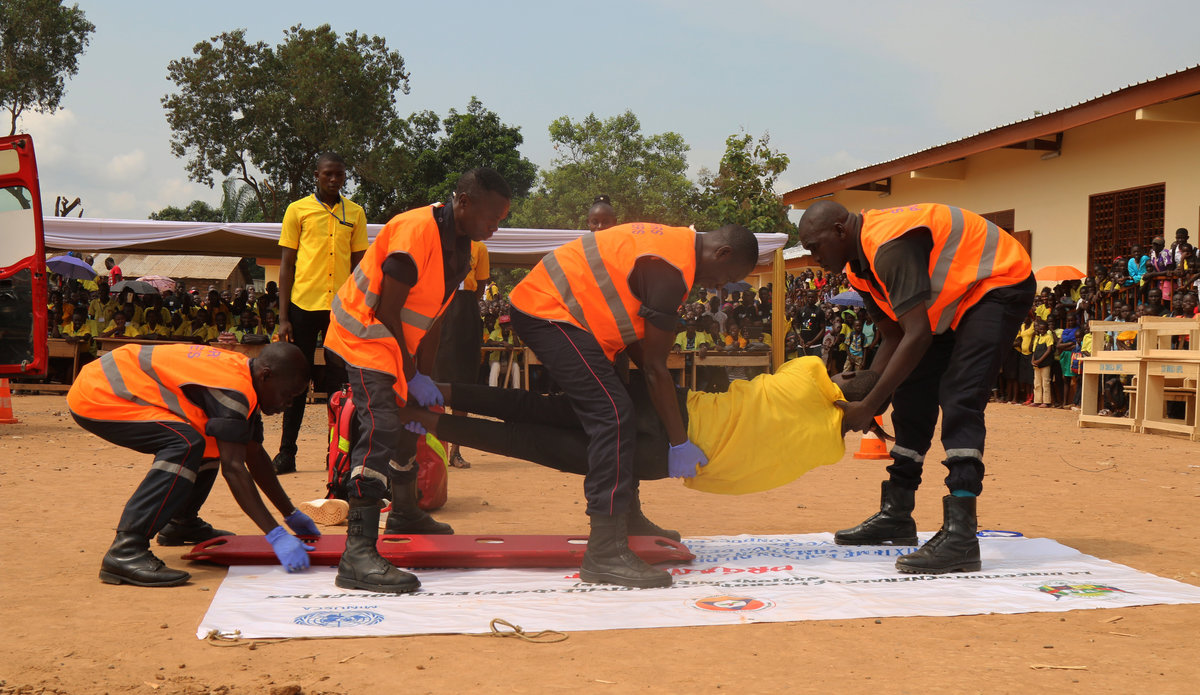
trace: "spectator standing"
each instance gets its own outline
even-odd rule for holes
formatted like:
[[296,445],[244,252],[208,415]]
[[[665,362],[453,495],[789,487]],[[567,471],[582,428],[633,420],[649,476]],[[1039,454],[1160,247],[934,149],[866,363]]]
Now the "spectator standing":
[[[290,204],[284,214],[279,245],[282,249],[280,266],[278,332],[280,339],[297,344],[312,369],[318,339],[328,329],[332,299],[357,265],[368,246],[365,213],[361,207],[340,194],[346,180],[346,161],[338,154],[329,152],[318,156],[315,172],[316,192]],[[296,472],[296,440],[303,420],[306,397],[301,393],[284,413],[280,448],[272,463],[277,474]],[[338,356],[326,352],[323,391],[330,393],[336,391],[345,380],[344,366]]]

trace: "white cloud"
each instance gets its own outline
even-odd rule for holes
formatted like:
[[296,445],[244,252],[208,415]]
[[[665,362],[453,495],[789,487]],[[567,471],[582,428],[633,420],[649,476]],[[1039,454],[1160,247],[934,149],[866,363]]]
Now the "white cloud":
[[107,164],[106,171],[110,177],[118,179],[127,179],[139,177],[146,172],[146,155],[141,149],[136,149],[130,152],[112,157]]
[[76,114],[71,110],[64,107],[51,114],[26,111],[18,121],[18,131],[29,134],[33,138],[36,156],[40,167],[62,163],[69,159],[78,135],[78,124]]

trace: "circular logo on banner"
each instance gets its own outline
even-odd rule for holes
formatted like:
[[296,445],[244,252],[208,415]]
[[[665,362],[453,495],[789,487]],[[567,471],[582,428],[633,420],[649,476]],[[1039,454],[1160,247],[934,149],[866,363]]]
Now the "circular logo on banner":
[[317,627],[336,627],[334,628],[374,625],[384,620],[384,616],[374,611],[360,610],[322,610],[303,614],[294,618],[295,624]]
[[732,612],[736,611],[747,612],[766,610],[775,607],[774,602],[766,599],[738,596],[715,596],[694,600],[693,605],[698,609],[717,612]]

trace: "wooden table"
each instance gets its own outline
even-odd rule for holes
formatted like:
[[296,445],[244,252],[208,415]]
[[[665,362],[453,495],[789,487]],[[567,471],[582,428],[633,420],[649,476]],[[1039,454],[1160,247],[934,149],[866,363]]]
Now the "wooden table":
[[69,379],[63,384],[43,382],[11,382],[11,388],[14,393],[20,392],[25,393],[47,392],[62,393],[69,391],[71,385],[81,369],[81,356],[88,352],[89,341],[81,341],[72,343],[62,338],[47,338],[47,354],[50,359],[68,359],[72,360],[72,365]]
[[[680,387],[688,385],[687,379],[688,375],[686,365],[686,358],[694,353],[691,351],[678,351],[667,354],[667,369],[679,372],[677,382]],[[529,390],[530,386],[529,375],[529,366],[542,364],[530,348],[524,348],[523,370],[524,380],[523,388]],[[690,384],[695,384],[695,371],[693,367]],[[630,370],[636,369],[636,366],[631,363]]]
[[693,361],[692,374],[692,384],[696,384],[696,374],[699,366],[727,366],[764,367],[769,372],[771,368],[771,355],[769,351],[757,352],[727,352],[720,350],[707,351],[709,353],[703,358],[697,353]]

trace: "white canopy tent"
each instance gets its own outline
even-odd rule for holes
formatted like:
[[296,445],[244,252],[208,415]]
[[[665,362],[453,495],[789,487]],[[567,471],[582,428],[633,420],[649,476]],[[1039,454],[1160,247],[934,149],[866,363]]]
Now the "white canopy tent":
[[[46,217],[44,221],[45,243],[47,250],[116,251],[131,253],[156,253],[222,255],[270,258],[279,256],[280,223],[241,223],[235,224],[162,221]],[[585,233],[585,230],[508,229],[499,230],[487,243],[492,264],[533,265],[545,254]],[[789,238],[784,234],[757,234],[761,263],[770,263],[774,251],[783,247]],[[383,225],[368,225],[368,235],[372,240]]]

